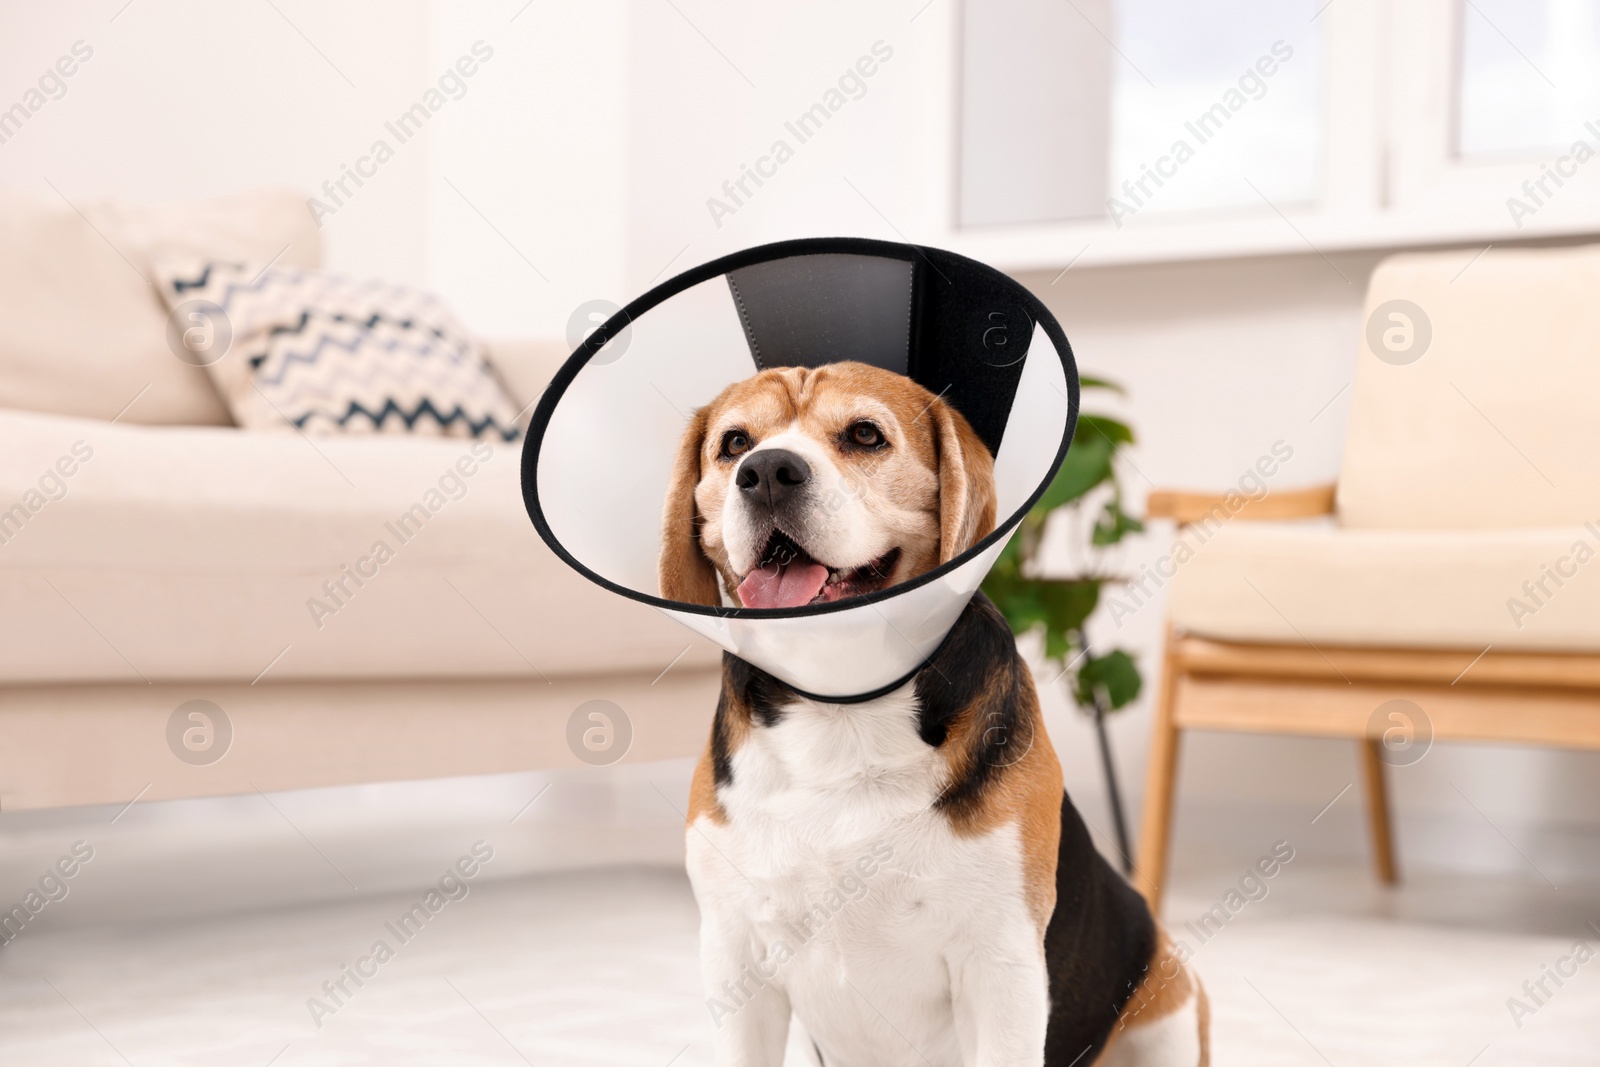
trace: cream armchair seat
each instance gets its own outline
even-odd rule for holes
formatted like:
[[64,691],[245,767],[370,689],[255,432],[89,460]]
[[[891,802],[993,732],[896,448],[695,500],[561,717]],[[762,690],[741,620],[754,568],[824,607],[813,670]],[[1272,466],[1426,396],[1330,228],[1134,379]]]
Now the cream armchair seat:
[[1523,529],[1350,529],[1324,520],[1298,523],[1239,523],[1221,528],[1173,582],[1170,619],[1181,632],[1245,642],[1441,648],[1568,650],[1600,650],[1600,565],[1586,581],[1586,561],[1600,556],[1600,525]]
[[[519,484],[520,444],[399,436],[316,437],[234,429],[201,370],[172,356],[160,299],[139,274],[149,255],[173,249],[316,267],[321,249],[301,196],[267,191],[191,206],[79,205],[94,227],[67,204],[0,195],[0,309],[0,810],[192,796],[581,764],[568,738],[571,715],[588,700],[610,700],[632,723],[627,759],[691,755],[703,745],[716,699],[718,653],[651,609],[604,593],[559,563],[538,538],[523,508]],[[173,711],[190,700],[211,701],[226,713],[233,737],[223,758],[198,764],[178,758],[168,732]],[[559,342],[493,343],[490,354],[520,406],[534,399],[567,354]]]
[[[1163,887],[1180,736],[1191,728],[1351,737],[1359,742],[1379,876],[1396,878],[1384,780],[1385,739],[1496,740],[1600,748],[1600,420],[1594,416],[1600,373],[1600,245],[1566,249],[1494,250],[1467,266],[1474,253],[1410,254],[1385,260],[1371,278],[1339,486],[1270,494],[1231,515],[1216,499],[1193,493],[1153,493],[1149,514],[1178,520],[1195,550],[1171,579],[1169,632],[1146,790],[1137,879],[1154,902]],[[1417,710],[1378,711],[1393,700],[1409,701]]]

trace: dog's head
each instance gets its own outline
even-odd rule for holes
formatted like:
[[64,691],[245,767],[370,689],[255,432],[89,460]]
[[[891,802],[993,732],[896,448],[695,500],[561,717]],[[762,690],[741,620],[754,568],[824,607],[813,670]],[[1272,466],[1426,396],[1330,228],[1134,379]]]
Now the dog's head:
[[994,529],[996,505],[991,455],[963,417],[941,399],[901,375],[864,364],[846,362],[811,368],[772,369],[730,386],[694,416],[682,440],[666,502],[659,574],[661,593],[667,599],[713,606],[723,603],[717,580],[744,608],[794,607],[867,594],[918,575],[960,554]]

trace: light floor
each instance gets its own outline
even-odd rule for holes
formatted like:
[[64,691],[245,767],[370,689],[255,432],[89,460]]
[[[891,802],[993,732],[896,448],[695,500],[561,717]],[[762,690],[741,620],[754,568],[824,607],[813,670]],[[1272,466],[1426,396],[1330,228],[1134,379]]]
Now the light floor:
[[[218,839],[196,856],[160,848],[153,824],[116,832],[143,836],[138,869],[106,843],[57,908],[60,920],[31,927],[0,951],[0,1064],[26,1067],[183,1064],[300,1067],[351,1064],[580,1064],[690,1067],[709,1063],[709,1024],[698,989],[695,907],[682,871],[668,864],[482,875],[404,945],[385,927],[422,896],[423,878],[400,890],[355,890],[340,880],[367,871],[400,845],[369,832],[366,855],[322,829],[283,834],[269,843]],[[1600,947],[1600,887],[1554,889],[1537,879],[1416,875],[1395,892],[1376,889],[1363,869],[1302,854],[1204,942],[1188,923],[1223,900],[1254,857],[1242,856],[1187,863],[1165,913],[1170,931],[1192,947],[1214,1007],[1214,1062],[1221,1067],[1351,1067],[1386,1064],[1450,1067],[1600,1064],[1600,959],[1584,966],[1518,1027],[1506,1004],[1583,938]],[[380,938],[399,947],[319,1028],[307,1003]],[[38,867],[39,840],[71,842],[72,827],[58,822],[12,825],[12,849],[3,890],[15,896],[17,871]],[[408,846],[439,871],[474,838],[424,828]],[[276,800],[295,824],[312,825],[311,798]],[[125,888],[96,902],[90,879],[115,872]],[[318,891],[298,898],[275,887],[317,880]],[[504,846],[496,863],[511,864],[513,849]]]

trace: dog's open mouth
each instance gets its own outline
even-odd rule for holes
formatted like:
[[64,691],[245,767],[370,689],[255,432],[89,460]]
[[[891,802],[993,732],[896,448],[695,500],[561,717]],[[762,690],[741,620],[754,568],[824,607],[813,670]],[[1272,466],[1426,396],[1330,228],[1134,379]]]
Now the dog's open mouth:
[[749,608],[791,608],[868,594],[886,586],[900,556],[898,547],[861,566],[848,569],[833,568],[813,558],[795,541],[781,530],[775,530],[761,554],[760,563],[738,585],[737,594],[743,606]]

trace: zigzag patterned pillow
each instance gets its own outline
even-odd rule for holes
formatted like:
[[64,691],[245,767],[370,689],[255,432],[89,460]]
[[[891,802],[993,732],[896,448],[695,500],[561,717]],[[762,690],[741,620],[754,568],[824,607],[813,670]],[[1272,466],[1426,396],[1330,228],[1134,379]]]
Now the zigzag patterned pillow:
[[290,424],[309,434],[362,433],[410,433],[443,436],[517,438],[516,411],[475,340],[435,296],[419,290],[377,282],[360,282],[319,271],[269,268],[260,271],[230,262],[157,263],[158,285],[171,310],[168,339],[182,359],[206,367],[238,425],[248,429],[286,429]]

